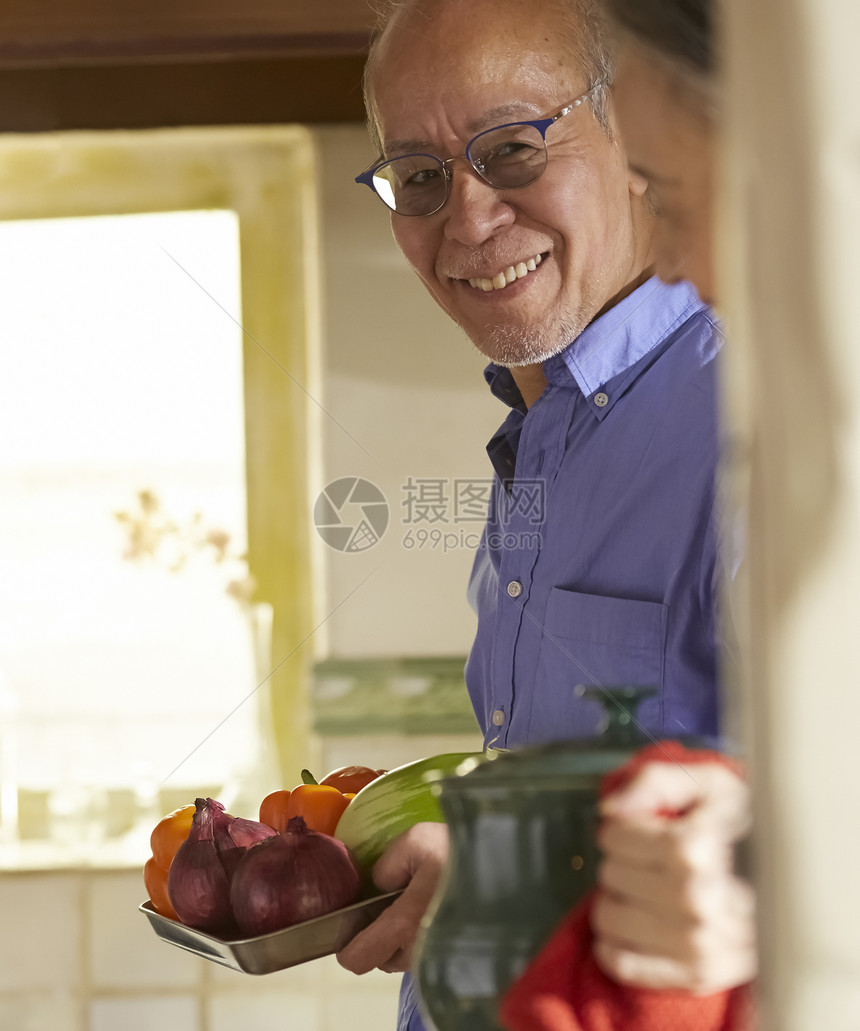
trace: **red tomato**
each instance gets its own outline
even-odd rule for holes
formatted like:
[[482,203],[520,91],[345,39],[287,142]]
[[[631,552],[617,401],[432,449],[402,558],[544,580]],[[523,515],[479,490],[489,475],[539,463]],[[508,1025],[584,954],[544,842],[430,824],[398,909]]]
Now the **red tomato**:
[[318,783],[322,785],[334,786],[344,793],[356,793],[378,777],[387,772],[386,770],[374,770],[365,766],[345,766],[331,772]]

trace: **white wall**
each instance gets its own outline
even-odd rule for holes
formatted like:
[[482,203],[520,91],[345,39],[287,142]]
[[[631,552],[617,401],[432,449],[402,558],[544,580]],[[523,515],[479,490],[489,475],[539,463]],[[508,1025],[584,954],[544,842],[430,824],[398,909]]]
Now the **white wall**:
[[321,209],[323,297],[323,403],[328,414],[319,415],[324,444],[319,486],[341,476],[361,476],[380,486],[391,507],[391,522],[383,540],[363,554],[343,554],[322,546],[320,556],[324,579],[319,618],[327,616],[352,590],[356,591],[327,622],[328,646],[323,654],[351,657],[405,655],[466,654],[474,632],[474,619],[464,597],[473,550],[460,536],[479,533],[482,524],[416,524],[413,528],[451,532],[447,547],[404,548],[407,526],[400,523],[407,479],[488,479],[492,473],[484,447],[508,410],[489,395],[481,373],[486,361],[429,297],[400,254],[392,238],[388,213],[367,188],[352,181],[374,158],[362,126],[338,126],[316,132],[324,179]]

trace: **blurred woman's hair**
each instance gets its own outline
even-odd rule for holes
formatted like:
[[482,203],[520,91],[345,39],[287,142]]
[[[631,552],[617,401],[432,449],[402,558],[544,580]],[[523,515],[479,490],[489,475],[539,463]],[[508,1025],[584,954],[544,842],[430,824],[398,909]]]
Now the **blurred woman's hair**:
[[650,49],[699,76],[708,77],[715,71],[714,5],[712,0],[604,0],[610,19],[622,30]]

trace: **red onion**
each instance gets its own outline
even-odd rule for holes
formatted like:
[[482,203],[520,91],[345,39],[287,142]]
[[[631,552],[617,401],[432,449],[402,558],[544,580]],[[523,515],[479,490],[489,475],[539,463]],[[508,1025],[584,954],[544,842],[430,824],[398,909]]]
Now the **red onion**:
[[230,893],[231,907],[240,931],[249,936],[265,934],[323,915],[358,901],[361,891],[359,873],[346,847],[339,841],[328,835],[309,830],[303,818],[298,816],[290,819],[285,830],[257,845],[242,857],[233,876]]
[[265,824],[239,817],[233,817],[226,813],[222,804],[208,800],[213,809],[213,822],[216,848],[222,865],[230,880],[238,864],[247,849],[276,833],[274,829]]
[[168,873],[168,896],[181,922],[197,929],[224,934],[236,929],[230,906],[230,880],[240,860],[250,846],[273,835],[274,831],[266,825],[231,816],[225,812],[223,805],[215,800],[198,798],[189,836],[176,852]]

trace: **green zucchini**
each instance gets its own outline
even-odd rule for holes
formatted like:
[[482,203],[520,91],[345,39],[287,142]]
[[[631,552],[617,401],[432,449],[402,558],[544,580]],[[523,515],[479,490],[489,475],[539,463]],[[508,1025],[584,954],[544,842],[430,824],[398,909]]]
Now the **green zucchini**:
[[394,839],[417,822],[445,822],[438,800],[431,789],[432,781],[444,776],[452,776],[460,764],[467,759],[483,759],[483,753],[465,752],[443,754],[412,762],[389,771],[368,784],[356,794],[339,819],[334,835],[349,848],[365,876]]

